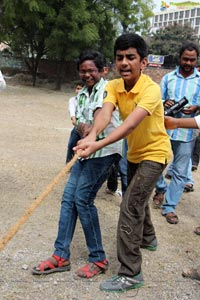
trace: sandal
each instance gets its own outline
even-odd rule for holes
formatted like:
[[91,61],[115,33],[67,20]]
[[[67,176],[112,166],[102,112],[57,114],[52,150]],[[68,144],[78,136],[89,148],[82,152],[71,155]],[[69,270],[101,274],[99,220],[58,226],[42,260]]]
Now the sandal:
[[105,258],[103,261],[99,262],[90,262],[81,268],[76,271],[76,275],[83,278],[87,278],[88,279],[105,272],[108,268],[108,262]]
[[35,275],[45,275],[57,272],[69,271],[70,269],[70,262],[56,255],[52,255],[52,257],[51,257],[45,261],[42,261],[39,265],[39,266],[33,268],[32,270],[32,274]]
[[197,280],[200,280],[200,266],[196,267],[198,268],[192,268],[184,270],[183,269],[182,276],[184,277]]
[[193,184],[186,184],[184,188],[184,192],[193,192],[194,191]]
[[154,196],[153,198],[153,202],[154,208],[161,208],[162,205],[164,201],[164,193],[159,193],[156,191]]
[[170,212],[166,214],[163,214],[163,217],[164,215],[168,223],[173,224],[177,224],[179,222],[178,217],[174,212]]
[[194,233],[198,235],[200,235],[200,226],[199,226],[195,228]]

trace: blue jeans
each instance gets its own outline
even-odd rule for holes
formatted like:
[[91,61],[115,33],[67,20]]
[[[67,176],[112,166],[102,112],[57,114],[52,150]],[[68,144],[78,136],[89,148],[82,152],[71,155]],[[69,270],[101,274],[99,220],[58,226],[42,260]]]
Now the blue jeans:
[[165,201],[162,207],[162,215],[166,214],[170,212],[174,212],[183,192],[185,185],[187,181],[188,170],[193,149],[194,141],[188,142],[183,142],[175,141],[171,140],[171,143],[174,157],[173,160],[173,175],[168,186],[167,185],[162,175],[157,182],[156,187],[157,192],[166,192]]
[[192,159],[191,157],[189,164],[187,176],[186,184],[190,184],[194,185],[194,180],[192,176]]
[[72,168],[69,179],[65,187],[62,199],[59,223],[58,234],[54,246],[55,246],[55,250],[54,254],[63,258],[69,260],[70,256],[70,246],[76,226],[77,218],[79,217],[84,233],[89,253],[88,261],[93,262],[102,261],[105,257],[105,253],[103,249],[101,234],[97,210],[94,204],[95,197],[98,191],[107,177],[110,168],[112,164],[118,161],[122,157],[118,154],[113,154],[105,157],[82,160],[78,160]]
[[195,143],[192,156],[192,165],[197,166],[199,165],[200,153],[200,135],[198,135],[195,140]]
[[67,146],[68,148],[66,158],[66,163],[70,161],[73,158],[74,154],[73,147],[75,147],[76,146],[78,141],[81,139],[81,135],[80,134],[75,127],[71,130],[70,138],[69,136],[68,146]]
[[127,157],[128,146],[127,141],[125,138],[123,141],[123,156],[119,162],[119,172],[121,180],[122,191],[122,195],[124,195],[126,191],[128,183],[127,182],[127,175],[128,169],[127,171],[128,166]]
[[[186,184],[193,184],[194,186],[194,180],[192,176],[192,159],[190,159],[190,161],[187,174]],[[171,176],[173,176],[173,161],[172,161],[169,166],[167,170],[167,174]]]

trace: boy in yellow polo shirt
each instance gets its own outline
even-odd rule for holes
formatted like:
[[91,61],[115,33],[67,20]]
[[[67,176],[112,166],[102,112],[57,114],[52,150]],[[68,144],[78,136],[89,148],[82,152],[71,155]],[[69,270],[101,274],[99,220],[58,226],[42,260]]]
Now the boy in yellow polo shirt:
[[[145,248],[149,250],[156,250],[157,242],[155,231],[151,221],[150,212],[148,201],[158,178],[171,158],[171,148],[169,139],[164,126],[164,115],[160,89],[158,85],[147,76],[142,73],[146,66],[147,62],[147,47],[145,41],[139,35],[132,33],[127,33],[118,37],[115,43],[114,52],[116,67],[122,78],[109,81],[105,88],[104,97],[104,103],[102,109],[97,116],[90,134],[84,139],[78,143],[80,144],[74,149],[79,151],[81,157],[85,158],[98,149],[126,137],[128,142],[128,151],[127,155],[128,165],[128,187],[121,204],[117,235],[117,251],[118,259],[121,264],[117,275],[105,281],[100,285],[100,289],[105,291],[120,292],[140,287],[144,282],[141,268],[142,260],[140,248]],[[123,122],[122,124],[104,139],[96,141],[96,136],[108,125],[112,113],[118,106]]]

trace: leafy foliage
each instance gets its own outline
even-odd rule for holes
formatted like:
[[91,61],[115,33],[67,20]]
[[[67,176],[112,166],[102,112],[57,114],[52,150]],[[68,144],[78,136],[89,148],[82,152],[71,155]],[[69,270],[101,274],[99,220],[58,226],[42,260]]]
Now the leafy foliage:
[[[23,56],[33,76],[33,85],[35,85],[38,66],[39,62],[42,57],[48,57],[58,62],[58,81],[60,81],[62,76],[62,69],[64,61],[76,58],[82,49],[91,48],[101,51],[107,59],[111,60],[113,55],[113,44],[117,34],[123,32],[132,30],[135,31],[146,32],[149,26],[149,19],[152,15],[152,0],[148,0],[148,5],[145,0],[134,1],[130,0],[123,1],[119,0],[41,0],[2,0],[0,4],[0,16],[1,20],[0,29],[0,41],[5,41],[11,48],[14,53]],[[58,82],[58,89],[60,83]]]
[[177,54],[182,44],[186,41],[192,41],[198,43],[197,37],[195,35],[194,31],[189,24],[183,26],[176,24],[169,26],[158,30],[154,33],[152,35],[148,40],[149,49],[149,53],[155,54],[158,55],[163,55],[167,57],[171,57],[171,59],[175,62],[176,62]]
[[118,20],[122,27],[123,32],[131,31],[132,30],[136,32],[141,32],[139,33],[144,34],[149,31],[148,30],[150,25],[150,19],[153,15],[153,1],[138,0],[136,1],[128,0],[124,1],[118,0],[115,3],[114,9],[115,13],[115,18]]

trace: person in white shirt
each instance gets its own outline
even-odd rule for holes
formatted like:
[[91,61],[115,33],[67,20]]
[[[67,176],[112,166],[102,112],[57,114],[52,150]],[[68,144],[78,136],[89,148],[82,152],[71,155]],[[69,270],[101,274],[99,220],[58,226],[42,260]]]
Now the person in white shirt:
[[[199,115],[192,118],[179,118],[165,117],[165,125],[166,129],[185,128],[200,128],[200,115]],[[200,282],[200,265],[197,265],[199,266],[195,267],[184,270],[183,271],[182,273],[183,277],[199,280]],[[194,232],[195,234],[200,235],[200,226],[199,226],[195,228]]]
[[77,83],[75,91],[75,96],[70,98],[69,100],[68,109],[72,124],[74,126],[71,132],[67,147],[66,162],[67,163],[71,160],[74,155],[73,147],[75,147],[78,141],[81,137],[80,133],[77,131],[76,124],[76,116],[77,102],[77,98],[78,92],[83,88],[83,84],[84,83],[80,82],[78,83]]
[[0,73],[0,90],[2,90],[6,88],[6,83],[3,76],[1,70]]

